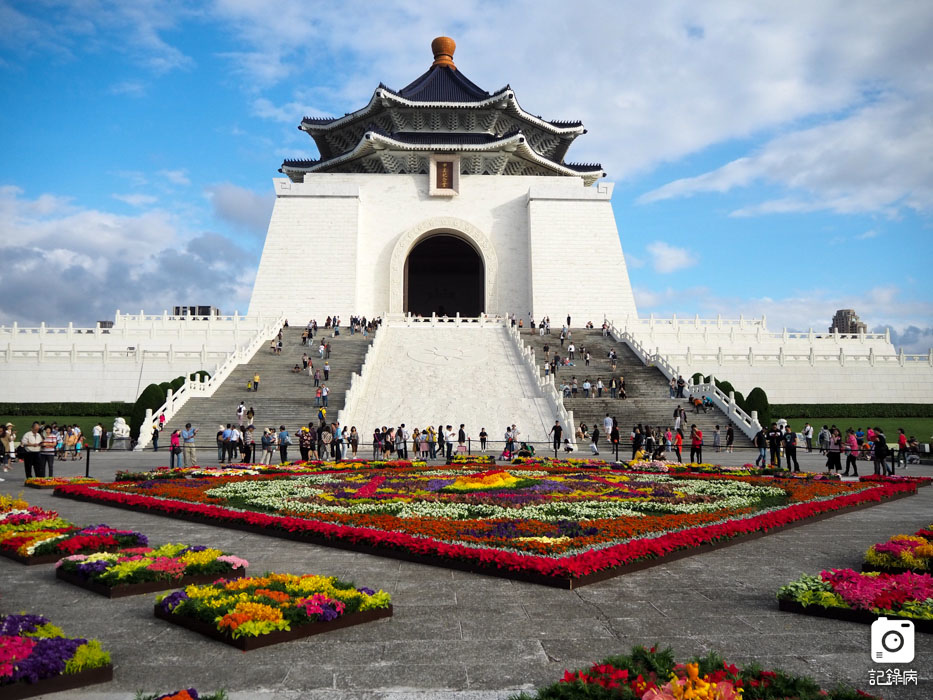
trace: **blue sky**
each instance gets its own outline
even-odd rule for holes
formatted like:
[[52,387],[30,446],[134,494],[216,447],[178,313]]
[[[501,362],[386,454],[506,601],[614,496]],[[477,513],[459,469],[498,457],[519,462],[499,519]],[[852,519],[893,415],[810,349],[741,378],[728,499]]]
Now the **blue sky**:
[[553,119],[583,119],[589,131],[575,142],[568,159],[601,162],[615,184],[614,207],[640,313],[767,316],[771,328],[824,328],[836,308],[854,307],[871,328],[890,326],[907,350],[923,352],[933,343],[933,285],[929,273],[933,187],[933,9],[929,3],[605,3],[571,16],[566,2],[461,2],[447,9],[419,3],[108,2],[0,2],[0,236],[5,252],[0,270],[0,323],[87,322],[112,317],[113,309],[158,311],[184,299],[245,312],[273,199],[271,182],[283,157],[315,157],[313,142],[295,128],[303,115],[343,114],[363,106],[379,82],[401,88],[430,65],[430,40],[443,33],[457,39],[456,64],[470,79],[489,91],[511,84],[525,110]]

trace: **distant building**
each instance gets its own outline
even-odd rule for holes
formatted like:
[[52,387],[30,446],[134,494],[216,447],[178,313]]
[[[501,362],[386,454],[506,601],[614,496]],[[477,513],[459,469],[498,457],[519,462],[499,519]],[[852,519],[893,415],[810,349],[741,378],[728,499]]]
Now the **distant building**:
[[853,309],[841,309],[836,311],[829,329],[830,332],[838,332],[842,334],[856,334],[868,332],[866,324],[860,321],[858,316]]
[[173,306],[173,316],[178,317],[201,317],[220,316],[220,310],[215,307],[207,305],[192,305],[188,306]]

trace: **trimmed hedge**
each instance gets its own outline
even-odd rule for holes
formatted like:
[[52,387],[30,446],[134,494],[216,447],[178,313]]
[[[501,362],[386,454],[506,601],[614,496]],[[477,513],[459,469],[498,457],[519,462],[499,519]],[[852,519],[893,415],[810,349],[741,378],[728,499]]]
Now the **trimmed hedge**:
[[91,417],[110,416],[124,416],[129,414],[133,407],[133,403],[125,402],[52,402],[48,403],[0,403],[0,415],[17,416],[87,416]]
[[759,423],[763,426],[769,425],[771,421],[771,408],[768,401],[766,393],[760,387],[755,387],[749,394],[745,401],[744,410],[750,414],[754,411],[757,411],[758,419]]
[[841,418],[895,418],[904,417],[929,418],[933,417],[933,404],[902,404],[879,403],[875,404],[775,404],[771,406],[772,414],[792,418],[803,418],[831,416]]

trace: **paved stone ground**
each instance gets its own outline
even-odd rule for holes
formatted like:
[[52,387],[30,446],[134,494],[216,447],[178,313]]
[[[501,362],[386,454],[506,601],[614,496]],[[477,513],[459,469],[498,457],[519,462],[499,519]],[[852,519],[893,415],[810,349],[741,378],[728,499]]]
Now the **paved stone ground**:
[[[152,595],[110,600],[55,580],[51,566],[26,567],[0,557],[0,614],[27,611],[46,615],[70,634],[99,638],[114,658],[115,681],[66,696],[80,700],[128,699],[138,689],[159,693],[193,685],[203,691],[226,688],[233,698],[393,698],[485,700],[556,681],[566,668],[578,668],[639,643],[671,645],[680,658],[717,649],[736,663],[752,662],[811,675],[826,686],[841,680],[869,690],[869,626],[778,612],[774,595],[779,586],[803,573],[835,567],[858,567],[865,548],[893,534],[911,532],[933,521],[933,487],[921,489],[917,496],[816,522],[711,553],[691,557],[573,591],[567,591],[392,560],[55,498],[50,492],[21,488],[23,476],[10,473],[0,492],[23,492],[32,503],[57,510],[78,524],[101,523],[141,530],[156,544],[177,541],[218,546],[249,559],[253,574],[268,570],[335,575],[392,593],[395,617],[246,654],[152,617]],[[919,687],[883,689],[885,698],[910,700],[933,697],[933,638],[917,634],[917,655],[911,667],[921,674]],[[120,467],[148,468],[163,463],[150,453],[94,455],[91,474],[106,480]],[[55,468],[58,475],[83,473],[83,464],[63,463]],[[823,460],[816,454],[801,459],[805,468],[818,471]],[[715,461],[743,463],[746,455],[722,455]],[[909,473],[932,476],[933,467],[911,467]]]

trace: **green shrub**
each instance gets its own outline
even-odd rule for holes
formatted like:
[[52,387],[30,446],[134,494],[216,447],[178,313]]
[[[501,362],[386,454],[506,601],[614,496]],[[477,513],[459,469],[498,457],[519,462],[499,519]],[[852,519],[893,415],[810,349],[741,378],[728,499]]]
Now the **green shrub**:
[[187,381],[184,376],[180,376],[173,380],[170,384],[171,388],[173,392],[177,392]]
[[142,392],[132,408],[129,421],[131,432],[131,436],[135,439],[139,439],[140,431],[148,408],[154,411],[165,402],[166,394],[165,390],[161,388],[163,385],[150,384]]
[[874,404],[776,404],[771,406],[772,414],[787,417],[802,418],[835,416],[841,418],[873,418],[877,417],[888,418],[910,417],[925,418],[933,418],[933,404],[905,404],[878,403]]
[[0,403],[0,415],[11,416],[89,416],[95,417],[104,416],[120,416],[127,415],[132,409],[133,404],[128,402],[51,402],[47,403]]
[[697,372],[692,377],[692,381],[694,385],[705,383],[706,380],[701,373]]
[[769,425],[771,421],[771,412],[766,393],[760,387],[755,387],[749,394],[745,402],[745,409],[750,415],[753,411],[757,411],[759,422],[763,425]]

